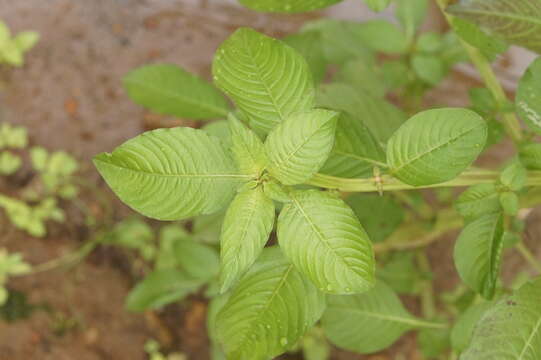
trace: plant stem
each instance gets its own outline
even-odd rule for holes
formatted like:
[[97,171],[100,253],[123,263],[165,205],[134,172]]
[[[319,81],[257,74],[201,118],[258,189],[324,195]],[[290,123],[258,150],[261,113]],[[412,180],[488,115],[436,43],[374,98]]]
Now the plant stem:
[[[459,39],[471,60],[479,72],[486,86],[492,94],[498,104],[505,104],[508,100],[506,95],[490,64],[482,53],[476,48],[470,45],[461,39]],[[520,143],[523,139],[523,134],[520,123],[514,113],[507,112],[502,115],[503,124],[506,132],[515,143]],[[447,0],[436,0],[442,12],[451,27],[452,17],[445,12],[447,4]]]
[[525,245],[522,241],[519,241],[515,246],[515,247],[518,251],[529,264],[540,274],[541,274],[541,261],[537,260],[535,257]]
[[[469,186],[477,184],[492,183],[498,180],[500,175],[498,171],[484,170],[467,170],[453,180],[437,184],[418,186],[408,185],[389,175],[382,175],[379,183],[376,182],[374,178],[362,179],[356,179],[342,178],[321,174],[316,174],[307,184],[324,188],[338,190],[344,192],[376,192],[380,190],[386,191],[395,190],[410,190],[428,188]],[[541,186],[541,171],[529,171],[527,175],[526,186]]]

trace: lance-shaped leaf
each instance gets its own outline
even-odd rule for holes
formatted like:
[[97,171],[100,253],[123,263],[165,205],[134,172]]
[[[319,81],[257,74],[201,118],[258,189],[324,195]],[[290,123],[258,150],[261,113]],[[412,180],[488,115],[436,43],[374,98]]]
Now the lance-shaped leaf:
[[[538,134],[541,134],[541,104],[539,100],[541,96],[541,59],[538,58],[530,65],[520,80],[518,87],[515,101],[517,110],[519,115],[526,123],[530,128]],[[541,0],[538,5],[541,10]]]
[[291,194],[291,201],[283,208],[278,219],[277,235],[279,243],[285,254],[295,265],[300,271],[311,279],[321,291],[333,294],[349,294],[365,292],[373,286],[375,279],[375,265],[373,249],[370,240],[352,210],[340,199],[330,194],[314,190],[300,191]]
[[415,186],[428,185],[444,182],[454,178],[471,165],[483,149],[487,136],[487,126],[484,120],[477,114],[470,110],[458,108],[444,108],[424,111],[413,116],[396,131],[389,141],[387,149],[387,161],[390,167],[391,174],[406,183]]
[[335,133],[338,116],[337,112],[317,109],[306,112],[301,112],[293,114],[275,128],[266,139],[265,146],[269,159],[268,172],[285,185],[299,184],[311,178],[321,167],[325,163],[334,144]]
[[455,203],[455,207],[458,213],[468,221],[474,220],[483,215],[500,212],[501,208],[499,201],[499,194],[495,184],[477,184],[470,187],[461,194]]
[[323,328],[330,341],[337,346],[344,349],[360,353],[372,353],[387,348],[406,332],[414,328],[435,327],[442,327],[436,324],[417,319],[404,308],[397,295],[384,282],[378,281],[373,289],[366,293],[349,296],[328,296],[328,305],[322,319]]
[[501,37],[511,43],[522,46],[537,52],[541,52],[541,2],[538,0],[461,0],[456,4],[448,7],[447,12],[475,23]]
[[263,143],[257,135],[243,124],[231,113],[229,116],[229,126],[232,144],[231,149],[240,172],[244,174],[259,176],[263,170],[267,166],[268,160]]
[[359,89],[356,89],[348,85],[339,83],[330,83],[320,87],[317,95],[317,102],[318,106],[335,110],[346,112],[369,128],[372,133],[377,140],[382,143],[386,143],[392,135],[404,122],[406,118],[403,112],[385,100],[374,96],[367,92]]
[[459,359],[464,360],[536,360],[541,358],[541,277],[524,285],[513,295],[504,298],[484,314],[475,328],[469,347]]
[[237,360],[261,360],[273,358],[295,346],[300,337],[321,317],[325,304],[324,296],[285,259],[277,247],[272,247],[264,250],[259,259],[234,289],[229,299],[217,316],[217,334],[224,347],[228,359]]
[[473,289],[487,299],[491,299],[494,295],[496,285],[499,273],[503,246],[503,219],[501,213],[496,213],[483,216],[468,224],[463,230],[457,240],[454,250],[454,258],[455,266],[462,280]]
[[172,268],[153,271],[147,276],[131,290],[126,299],[126,306],[128,310],[137,312],[152,309],[156,309],[164,306],[170,303],[181,300],[191,293],[197,291],[205,282],[205,280],[194,278],[189,275],[184,271]]
[[254,10],[265,12],[290,13],[306,12],[327,7],[343,0],[239,0],[240,3],[245,6]]
[[379,166],[386,167],[385,158],[385,153],[381,145],[372,134],[370,130],[359,119],[352,116],[347,113],[341,113],[337,126],[334,146],[328,159],[320,170],[321,173],[341,177],[356,178],[354,177],[372,176],[374,166]]
[[248,28],[241,28],[228,38],[220,47],[215,56],[212,69],[216,85],[231,97],[239,108],[246,114],[252,127],[263,132],[268,132],[276,125],[294,112],[312,109],[314,102],[314,87],[312,77],[306,60],[292,48],[280,41],[266,36]]
[[226,213],[222,229],[221,240],[221,274],[222,292],[226,291],[255,261],[260,254],[267,241],[274,224],[275,212],[274,202],[265,196],[262,185],[256,188],[239,193],[230,205]]
[[133,101],[157,113],[195,119],[208,119],[226,116],[229,111],[229,107],[226,100],[216,88],[202,79],[174,65],[162,64],[141,67],[129,73],[123,80],[124,86],[128,94]]
[[172,128],[155,130],[144,133],[126,142],[110,153],[99,154],[94,159],[94,163],[100,173],[111,188],[124,203],[146,216],[162,220],[177,220],[203,214],[209,214],[217,211],[231,201],[240,180],[249,180],[249,175],[239,175],[230,156],[223,147],[219,139],[208,135],[203,131],[190,128]]

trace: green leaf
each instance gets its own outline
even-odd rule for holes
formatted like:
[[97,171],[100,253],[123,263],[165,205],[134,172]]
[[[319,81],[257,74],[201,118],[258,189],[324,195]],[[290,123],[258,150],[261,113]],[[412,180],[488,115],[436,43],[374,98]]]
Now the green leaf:
[[541,8],[539,5],[539,0],[461,0],[456,4],[448,7],[446,11],[456,16],[463,18],[472,22],[503,38],[511,43],[522,46],[537,52],[541,52]]
[[131,311],[137,312],[149,309],[156,309],[164,306],[170,303],[181,300],[191,293],[195,292],[204,282],[200,279],[194,279],[182,271],[174,269],[163,269],[152,272],[133,288],[128,295],[126,299],[126,308]]
[[330,194],[315,190],[301,191],[290,194],[292,201],[283,208],[278,219],[277,235],[279,243],[284,253],[295,265],[301,272],[312,280],[321,291],[333,294],[348,294],[365,292],[371,288],[374,283],[375,263],[373,250],[370,240],[352,210],[340,199]]
[[514,159],[511,163],[504,168],[500,175],[500,180],[502,184],[508,188],[513,191],[517,191],[521,190],[524,186],[527,178],[527,174],[526,170],[522,164],[518,159]]
[[311,178],[321,167],[326,161],[333,146],[338,116],[338,112],[317,109],[307,112],[299,112],[292,115],[274,129],[266,139],[265,146],[269,159],[268,172],[285,185],[299,184]]
[[296,51],[282,42],[268,37],[248,28],[241,28],[236,31],[223,43],[217,51],[213,64],[213,74],[216,85],[232,98],[240,110],[247,115],[251,127],[263,132],[268,132],[276,125],[288,117],[294,112],[308,110],[313,107],[315,92],[310,69],[305,59]]
[[425,358],[430,359],[436,358],[443,355],[450,347],[450,330],[446,328],[442,329],[429,329],[425,328],[420,330],[417,336],[417,340],[420,349]]
[[361,90],[357,90],[345,84],[334,83],[324,85],[319,88],[317,100],[318,106],[335,110],[345,112],[362,122],[372,133],[379,142],[385,143],[398,128],[403,124],[406,119],[405,114],[395,106],[383,99],[374,97],[368,93]]
[[529,169],[536,170],[541,170],[541,143],[530,143],[520,147],[520,159],[524,166]]
[[241,4],[249,8],[257,11],[266,12],[289,13],[294,13],[305,12],[320,9],[337,3],[343,0],[238,0]]
[[477,184],[470,187],[460,195],[455,203],[455,207],[459,214],[465,218],[468,221],[475,219],[483,215],[501,212],[501,207],[499,202],[499,198],[497,188],[495,184]]
[[226,116],[229,110],[229,106],[224,98],[211,84],[175,65],[162,64],[158,65],[150,65],[141,67],[131,72],[122,80],[129,97],[136,103],[157,113],[171,115],[179,117],[197,119],[210,119]]
[[282,39],[285,43],[295,49],[304,57],[308,64],[315,82],[318,83],[323,79],[326,73],[327,63],[322,43],[322,37],[320,32],[316,31],[307,31],[290,35]]
[[411,0],[405,1],[401,0],[397,1],[396,16],[403,26],[406,32],[407,38],[412,39],[416,31],[422,24],[426,16],[428,4],[428,0]]
[[187,128],[174,128],[149,131],[124,143],[111,153],[103,153],[94,157],[94,163],[101,175],[121,200],[134,209],[146,216],[162,220],[177,220],[197,215],[214,213],[226,205],[231,199],[240,180],[250,180],[248,175],[239,175],[230,157],[217,138],[207,135],[204,131]]
[[405,35],[396,25],[384,20],[370,20],[359,24],[357,31],[357,34],[360,38],[362,43],[371,49],[380,52],[392,54],[399,54],[404,53],[407,49],[408,43]]
[[392,196],[388,195],[362,194],[355,194],[346,198],[346,203],[350,206],[368,234],[371,241],[375,243],[383,241],[391,235],[399,226],[403,221],[405,217],[405,213],[401,205],[394,200]]
[[0,59],[13,66],[19,67],[23,65],[24,61],[23,57],[23,53],[18,47],[14,41],[10,41],[3,45],[3,46],[0,50]]
[[324,309],[325,303],[325,297],[285,259],[277,247],[265,249],[255,264],[246,275],[242,277],[239,283],[235,288],[226,304],[217,316],[217,330],[218,336],[224,346],[228,359],[235,360],[261,360],[273,358],[291,348],[320,317]]
[[493,302],[481,302],[470,307],[458,317],[452,329],[451,336],[451,344],[454,351],[463,352],[469,345],[476,325],[483,315],[493,304]]
[[391,0],[364,0],[367,6],[372,10],[376,12],[380,12],[384,10],[388,7],[391,2]]
[[432,54],[439,52],[442,48],[443,44],[443,39],[441,33],[431,32],[425,32],[420,34],[417,40],[416,45],[416,50],[421,53]]
[[454,258],[455,266],[462,280],[473,289],[487,299],[491,299],[494,295],[495,289],[499,274],[503,245],[503,218],[500,213],[485,215],[470,223],[464,228],[457,240],[454,250]]
[[351,351],[364,354],[377,352],[388,347],[392,344],[406,332],[415,328],[426,326],[426,322],[416,319],[404,308],[396,294],[386,285],[379,280],[373,289],[363,294],[348,296],[328,296],[327,308],[322,319],[322,325],[327,336],[332,343],[341,348]]
[[215,244],[219,243],[220,234],[221,234],[222,225],[225,213],[225,208],[221,211],[208,215],[199,216],[193,219],[192,224],[192,230],[194,239],[201,242]]
[[320,327],[314,327],[308,333],[302,340],[302,346],[303,356],[304,360],[330,360],[331,347],[326,338],[325,335]]
[[360,60],[355,60],[346,63],[339,69],[334,78],[336,82],[350,85],[351,87],[379,98],[383,98],[386,94],[387,88],[380,69],[376,65]]
[[393,254],[390,260],[381,268],[377,269],[377,278],[382,280],[395,291],[400,294],[416,294],[418,289],[418,285],[423,276],[423,275],[415,265],[414,253],[410,252],[402,252]]
[[518,196],[513,192],[506,192],[508,191],[500,193],[499,200],[502,208],[505,214],[511,216],[515,216],[517,215],[520,208]]
[[353,22],[330,19],[314,21],[309,23],[303,27],[303,31],[319,31],[321,38],[323,51],[328,62],[335,64],[342,64],[348,61],[359,59],[363,60],[366,64],[373,64],[375,61],[373,51],[368,48],[362,41],[362,39],[359,35],[359,30],[362,24],[357,22]]
[[392,175],[404,182],[414,186],[429,185],[443,182],[453,179],[472,164],[482,150],[487,137],[487,126],[484,120],[477,114],[470,110],[458,108],[444,108],[423,111],[415,115],[399,128],[389,141],[387,149],[387,159]]
[[221,237],[221,272],[220,281],[222,285],[222,292],[227,291],[236,280],[250,268],[262,251],[268,239],[274,225],[275,209],[273,201],[266,197],[261,186],[239,193],[235,198],[227,210],[223,225]]
[[[518,85],[515,102],[517,111],[522,120],[527,124],[529,128],[538,134],[541,134],[541,103],[538,101],[541,96],[541,60],[539,57],[530,65],[520,80]],[[540,39],[540,50],[541,48],[541,37]],[[540,34],[541,32],[541,24],[540,26]]]
[[512,295],[504,298],[486,312],[475,328],[470,346],[459,359],[463,360],[487,360],[491,359],[506,360],[538,360],[541,356],[541,301],[541,278],[537,278],[523,286]]
[[40,37],[39,33],[32,31],[24,31],[19,33],[15,36],[13,40],[20,51],[25,52],[26,52],[32,48],[38,42]]
[[195,279],[199,279],[206,282],[218,275],[220,267],[220,260],[217,252],[213,247],[198,243],[189,238],[185,238],[180,241],[176,241],[173,249],[177,263],[189,276]]
[[228,120],[220,120],[216,121],[210,122],[201,127],[201,130],[203,130],[209,134],[218,138],[222,141],[223,145],[227,148],[231,148],[231,139],[230,126]]
[[439,56],[433,55],[424,55],[420,54],[412,56],[412,67],[415,72],[420,79],[431,85],[437,85],[444,78],[446,74],[446,70],[443,61]]
[[22,165],[22,161],[20,157],[11,153],[12,152],[4,151],[0,153],[0,175],[9,175],[13,174],[20,169]]
[[334,146],[327,160],[319,172],[335,176],[351,178],[360,177],[372,176],[374,166],[386,166],[385,161],[385,153],[381,145],[377,141],[370,131],[360,120],[346,113],[341,113],[337,126]]
[[507,47],[506,43],[496,37],[488,35],[479,28],[476,24],[460,18],[452,18],[451,24],[456,34],[466,42],[480,50],[483,55],[490,61],[493,61],[497,55],[506,51]]
[[267,165],[268,161],[263,143],[260,138],[237,119],[234,115],[230,114],[228,118],[231,136],[231,149],[238,167],[241,173],[256,176],[260,175]]

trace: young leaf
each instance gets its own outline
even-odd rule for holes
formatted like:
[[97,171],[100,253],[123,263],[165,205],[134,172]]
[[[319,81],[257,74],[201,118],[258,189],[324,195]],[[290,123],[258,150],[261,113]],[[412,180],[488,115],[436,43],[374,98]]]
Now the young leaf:
[[476,24],[460,18],[453,18],[451,24],[456,34],[465,41],[471,45],[479,49],[484,56],[490,61],[493,61],[497,55],[503,52],[507,49],[507,44],[496,37],[488,35],[479,28]]
[[343,0],[239,0],[240,3],[245,6],[254,10],[264,12],[291,13],[305,12],[323,8],[342,1]]
[[292,48],[277,40],[266,36],[247,28],[241,28],[231,35],[219,48],[214,59],[212,69],[216,85],[232,98],[240,110],[246,114],[252,127],[266,133],[294,112],[311,109],[314,104],[315,91],[311,74],[305,59]]
[[375,265],[373,249],[366,233],[350,208],[340,199],[332,195],[316,190],[295,192],[291,194],[292,201],[283,208],[278,219],[277,235],[279,243],[285,254],[301,272],[311,279],[321,291],[333,294],[348,294],[365,292],[373,286],[374,282]]
[[384,10],[388,7],[391,2],[391,0],[364,0],[367,6],[372,10],[376,12],[380,12]]
[[177,220],[203,214],[209,214],[217,211],[230,201],[240,180],[249,180],[249,175],[239,175],[230,157],[217,138],[208,135],[203,131],[190,128],[172,128],[155,130],[144,133],[124,143],[111,153],[103,153],[94,157],[94,163],[100,173],[108,184],[121,200],[134,209],[146,216],[162,220]]
[[162,269],[151,273],[131,290],[126,299],[126,309],[136,312],[159,308],[173,302],[181,300],[191,293],[195,292],[205,282],[200,279],[195,279],[191,277],[184,272],[176,269]]
[[389,138],[406,120],[405,114],[399,109],[384,99],[374,97],[368,93],[361,90],[357,90],[348,85],[339,83],[332,83],[321,86],[317,94],[317,102],[318,106],[348,113],[367,127],[378,141],[385,144]]
[[285,259],[277,247],[265,249],[259,259],[234,289],[229,299],[217,317],[217,333],[230,360],[261,360],[273,358],[294,346],[301,337],[320,317],[324,309],[325,303],[325,297]]
[[352,116],[347,113],[341,113],[337,126],[334,146],[328,159],[319,172],[335,176],[350,178],[372,176],[374,166],[386,166],[385,159],[385,153],[382,147],[369,130],[359,119]]
[[383,79],[384,75],[382,73],[380,68],[373,64],[368,64],[362,60],[356,60],[345,63],[339,70],[334,77],[334,81],[348,85],[355,89],[379,98],[382,98],[386,95],[387,87]]
[[392,344],[407,331],[416,328],[426,326],[426,322],[418,320],[405,309],[396,295],[389,287],[379,280],[373,289],[363,294],[347,296],[328,296],[327,308],[322,319],[322,325],[327,336],[332,343],[341,348],[363,354],[372,353],[385,349]]
[[209,83],[177,66],[168,64],[150,65],[141,67],[131,72],[122,80],[129,97],[136,103],[157,113],[171,115],[179,117],[197,119],[211,119],[226,116],[229,110],[226,99]]
[[503,299],[491,308],[487,310],[475,328],[470,345],[460,358],[462,360],[486,360],[490,359],[507,360],[535,360],[541,358],[541,301],[541,277],[520,287],[514,294]]
[[205,281],[209,281],[219,273],[220,263],[219,257],[215,249],[206,245],[198,243],[192,239],[183,239],[183,240],[175,242],[173,249],[177,264],[190,276],[195,279],[199,279]]
[[[541,103],[538,101],[541,96],[541,60],[539,57],[530,65],[522,77],[519,82],[515,101],[518,114],[525,121],[529,128],[538,134],[541,134]],[[541,17],[539,29],[541,33]],[[541,37],[540,39],[540,51],[541,49]]]
[[226,291],[255,261],[263,249],[274,226],[275,210],[273,201],[266,197],[261,186],[239,193],[230,205],[226,213],[222,229],[221,240],[221,272],[220,281],[222,285],[222,292]]
[[527,178],[527,173],[525,168],[522,164],[518,159],[514,159],[509,165],[504,168],[500,175],[500,180],[502,184],[508,188],[513,191],[517,191],[521,190],[524,186]]
[[321,39],[321,44],[326,58],[329,63],[338,64],[342,64],[348,61],[359,59],[363,61],[367,64],[374,64],[375,60],[374,53],[363,43],[361,38],[358,33],[362,24],[357,22],[353,22],[330,19],[324,19],[308,23],[303,27],[303,31],[316,31],[320,33]]
[[415,72],[420,79],[431,85],[437,85],[445,77],[446,71],[443,61],[440,57],[435,55],[431,55],[417,54],[412,57],[412,67]]
[[511,43],[516,44],[537,52],[541,52],[541,9],[538,0],[461,0],[456,4],[448,7],[447,11],[452,14],[470,21],[500,36]]
[[263,143],[260,138],[243,124],[231,113],[229,116],[229,125],[232,145],[231,148],[232,152],[238,166],[240,173],[259,176],[267,165],[268,161]]
[[478,184],[470,187],[460,195],[455,203],[455,207],[459,214],[465,218],[468,222],[477,218],[483,215],[500,212],[501,210],[497,188],[495,184]]
[[406,51],[408,44],[407,39],[403,32],[395,25],[385,20],[369,20],[358,25],[357,34],[360,38],[362,43],[371,49],[380,52],[391,54],[400,54]]
[[338,112],[317,109],[306,112],[299,112],[292,115],[274,129],[266,139],[265,146],[269,159],[268,172],[285,185],[299,184],[311,178],[321,167],[326,161],[333,146],[338,115]]
[[444,182],[454,178],[472,164],[482,150],[487,137],[487,126],[484,120],[477,114],[470,110],[458,108],[444,108],[424,111],[415,115],[402,125],[390,139],[387,148],[387,159],[392,174],[403,182],[415,186],[428,185]]
[[217,121],[213,121],[206,124],[199,129],[206,131],[210,135],[214,136],[220,139],[225,147],[229,149],[231,148],[231,136],[229,122],[226,120],[219,120]]
[[412,0],[406,1],[401,0],[397,1],[396,14],[397,17],[402,24],[406,32],[408,39],[412,39],[416,31],[422,24],[426,16],[428,4],[428,0]]
[[389,195],[385,195],[381,196],[372,194],[356,194],[346,198],[346,203],[350,206],[368,234],[371,241],[375,243],[383,241],[393,233],[403,221],[405,217],[405,213],[403,207],[398,203]]
[[520,148],[520,159],[524,166],[529,169],[536,170],[541,170],[541,143],[531,143],[525,145]]
[[482,302],[468,308],[467,310],[460,314],[453,327],[451,333],[451,344],[454,351],[463,352],[469,345],[476,325],[483,315],[493,304],[493,302]]
[[327,64],[322,43],[322,37],[320,31],[306,31],[290,35],[282,39],[287,44],[299,52],[306,60],[309,66],[315,82],[318,83],[324,78],[326,72]]
[[13,39],[13,40],[20,51],[25,52],[31,49],[38,42],[40,37],[39,33],[32,31],[25,31],[18,33]]
[[503,216],[499,213],[483,216],[467,225],[463,230],[457,240],[454,250],[454,258],[455,266],[462,280],[473,289],[487,299],[491,299],[494,295],[496,285],[499,273],[503,246]]
[[419,331],[417,337],[418,345],[421,351],[425,358],[430,359],[436,358],[443,355],[450,347],[450,330],[446,328],[440,329],[432,329],[424,328]]
[[519,199],[517,195],[513,192],[507,191],[500,193],[499,200],[502,208],[505,214],[511,216],[516,216],[518,213],[520,207],[519,203]]
[[382,280],[395,291],[400,294],[408,294],[412,295],[417,293],[419,286],[417,286],[423,278],[423,274],[417,267],[415,263],[414,253],[410,252],[402,252],[393,254],[391,259],[382,268],[378,268],[377,273],[377,278]]

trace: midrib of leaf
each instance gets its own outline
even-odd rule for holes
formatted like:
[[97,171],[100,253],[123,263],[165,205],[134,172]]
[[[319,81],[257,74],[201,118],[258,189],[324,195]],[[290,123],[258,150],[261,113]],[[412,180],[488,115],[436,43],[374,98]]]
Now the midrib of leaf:
[[536,323],[535,327],[533,328],[532,332],[526,342],[517,360],[521,360],[525,359],[523,357],[526,353],[527,349],[531,347],[531,343],[534,337],[541,328],[541,315],[540,317]]
[[498,17],[527,22],[531,23],[538,26],[541,26],[541,19],[537,19],[537,18],[524,15],[509,13],[494,11],[490,10],[476,9],[470,9],[462,10],[463,9],[456,11],[459,12],[466,13],[474,15],[499,16]]
[[383,167],[387,168],[389,166],[385,163],[383,163],[379,161],[368,158],[363,157],[358,155],[338,150],[333,150],[332,152],[336,154],[355,159],[367,162],[376,166]]
[[418,160],[426,155],[427,155],[448,145],[459,138],[465,135],[474,130],[481,125],[480,125],[473,127],[451,138],[450,138],[444,142],[436,145],[426,151],[419,154],[414,157],[400,166],[394,169],[392,169],[391,173],[397,172],[406,166],[411,164]]
[[307,221],[322,243],[327,247],[337,260],[340,263],[346,268],[349,273],[353,272],[351,271],[348,264],[343,261],[343,260],[327,242],[315,224],[306,213],[295,196],[291,193],[291,197],[297,207],[303,216]]
[[205,108],[211,111],[221,114],[223,116],[228,116],[228,111],[222,108],[216,107],[210,104],[206,103],[200,103],[193,100],[194,99],[187,98],[179,94],[175,93],[153,86],[148,83],[134,80],[127,80],[127,81],[147,88],[160,93],[165,97],[167,97],[175,101],[179,98],[183,101],[190,104],[197,106],[201,108]]
[[388,315],[361,310],[354,308],[350,308],[346,309],[342,308],[340,309],[334,309],[340,311],[346,311],[350,313],[353,312],[361,314],[368,317],[374,318],[380,320],[384,320],[407,325],[410,325],[417,328],[419,327],[430,328],[441,328],[445,327],[445,324],[437,323],[430,322],[421,320],[411,317],[404,317],[400,316]]
[[109,162],[100,161],[101,162],[118,168],[136,173],[150,175],[148,176],[163,177],[190,178],[242,178],[244,179],[249,178],[255,178],[256,175],[229,174],[170,174],[154,173],[146,171],[137,170]]
[[492,225],[490,241],[489,256],[489,281],[493,282],[492,281],[492,277],[494,269],[494,261],[496,257],[496,254],[494,254],[494,246],[495,244],[494,237],[496,233],[498,223],[500,219],[498,217],[495,225],[493,227]]
[[257,313],[256,317],[252,320],[258,320],[256,321],[252,321],[250,326],[248,330],[244,334],[243,338],[246,339],[247,335],[252,332],[255,325],[259,324],[259,320],[268,310],[271,304],[281,288],[284,284],[291,271],[293,270],[293,266],[294,265],[290,264],[282,276],[279,283],[276,287],[266,303],[265,304],[263,309]]
[[[261,83],[265,89],[275,109],[278,114],[280,119],[283,121],[284,117],[279,106],[270,89],[264,80],[264,76],[262,75],[262,71],[259,66],[255,61],[252,61],[252,66],[255,70]],[[246,50],[247,48],[247,52],[250,56],[250,59],[255,59],[255,55],[252,51],[252,49],[250,45],[246,43],[246,39],[244,39]]]

